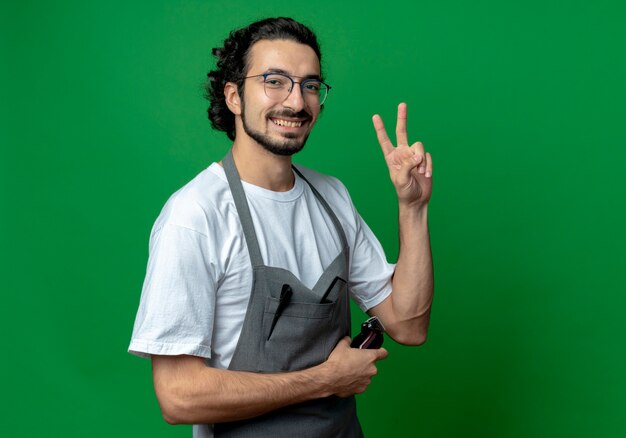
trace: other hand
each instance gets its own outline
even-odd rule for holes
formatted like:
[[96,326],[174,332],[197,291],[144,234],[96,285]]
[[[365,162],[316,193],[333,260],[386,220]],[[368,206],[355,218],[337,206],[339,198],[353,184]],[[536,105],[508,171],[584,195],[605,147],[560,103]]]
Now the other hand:
[[358,349],[350,347],[350,337],[344,337],[337,345],[330,355],[325,365],[329,366],[329,372],[333,379],[332,385],[334,394],[340,397],[345,397],[364,392],[371,382],[372,377],[377,374],[376,362],[387,357],[388,353],[384,348],[378,349]]

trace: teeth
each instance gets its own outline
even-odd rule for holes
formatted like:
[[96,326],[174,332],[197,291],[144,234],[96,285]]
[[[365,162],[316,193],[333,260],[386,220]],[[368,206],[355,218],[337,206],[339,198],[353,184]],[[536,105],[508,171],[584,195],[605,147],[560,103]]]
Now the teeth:
[[288,127],[299,127],[302,125],[302,121],[289,121],[281,119],[272,119],[272,120],[276,125]]

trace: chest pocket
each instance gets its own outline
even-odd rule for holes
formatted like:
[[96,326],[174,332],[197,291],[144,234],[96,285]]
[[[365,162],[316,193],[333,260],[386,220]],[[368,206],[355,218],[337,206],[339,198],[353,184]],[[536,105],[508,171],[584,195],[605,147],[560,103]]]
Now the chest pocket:
[[264,342],[264,353],[260,364],[263,370],[290,371],[311,367],[325,361],[340,338],[348,334],[350,328],[345,326],[345,318],[337,318],[338,312],[345,311],[347,299],[347,286],[345,281],[337,277],[321,297],[314,294],[300,285],[294,285],[293,292],[288,298],[284,296],[285,285],[271,284],[272,292],[277,290],[281,293],[273,293],[266,297],[262,323],[262,335]]

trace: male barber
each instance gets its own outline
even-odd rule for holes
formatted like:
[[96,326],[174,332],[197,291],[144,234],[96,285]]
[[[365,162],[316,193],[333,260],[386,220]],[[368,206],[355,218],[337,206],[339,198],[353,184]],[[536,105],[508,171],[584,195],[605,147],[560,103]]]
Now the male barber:
[[194,424],[194,436],[280,437],[284,436],[353,437],[363,436],[356,414],[354,395],[365,391],[376,371],[376,362],[387,357],[387,351],[350,348],[350,296],[363,310],[381,320],[389,336],[401,344],[418,345],[426,340],[433,289],[433,273],[427,221],[427,209],[432,187],[432,159],[419,142],[409,145],[406,131],[407,105],[399,104],[395,146],[389,139],[379,115],[372,121],[399,199],[400,254],[396,265],[387,264],[381,245],[357,213],[344,186],[336,179],[293,164],[291,156],[302,149],[325,103],[330,88],[322,79],[320,50],[314,34],[307,27],[289,18],[263,20],[231,33],[222,47],[213,50],[218,67],[208,75],[209,120],[234,142],[221,163],[213,163],[169,199],[152,229],[148,267],[129,351],[152,359],[155,390],[165,420],[172,424]]

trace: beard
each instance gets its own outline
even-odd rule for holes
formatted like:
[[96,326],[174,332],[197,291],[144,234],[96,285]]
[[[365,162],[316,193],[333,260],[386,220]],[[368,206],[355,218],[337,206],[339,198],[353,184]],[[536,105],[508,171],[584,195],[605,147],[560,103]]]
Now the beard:
[[[253,139],[266,150],[276,155],[286,156],[290,156],[302,150],[308,138],[309,132],[299,141],[298,134],[292,133],[284,133],[282,139],[275,139],[264,133],[256,130],[246,122],[245,111],[245,107],[242,101],[242,111],[241,113],[243,128],[247,135]],[[268,114],[266,118],[275,117],[303,117],[307,119],[307,123],[310,119],[310,115],[304,111],[297,112],[284,110],[282,111],[275,111]]]

